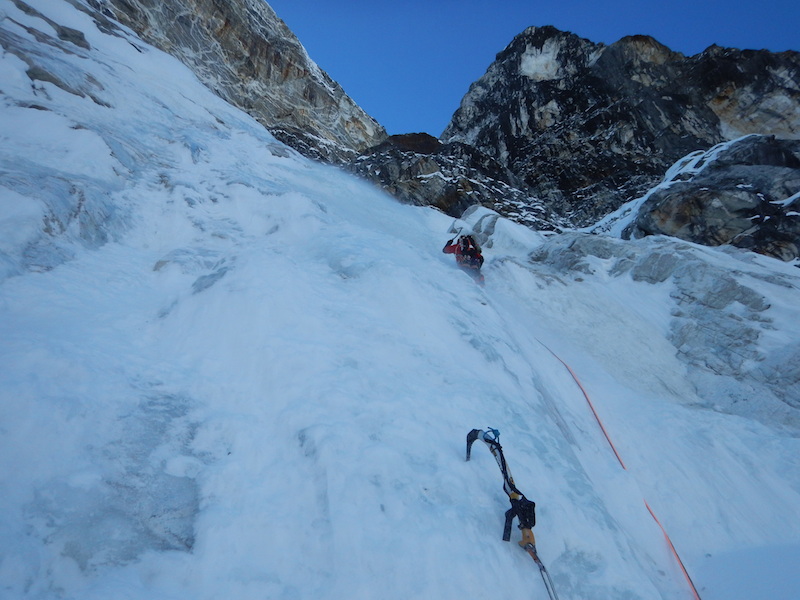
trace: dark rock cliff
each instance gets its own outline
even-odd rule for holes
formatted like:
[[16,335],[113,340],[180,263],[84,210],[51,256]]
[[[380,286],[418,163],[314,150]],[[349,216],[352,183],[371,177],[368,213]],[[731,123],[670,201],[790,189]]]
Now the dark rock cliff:
[[469,91],[440,139],[467,143],[493,157],[530,186],[533,193],[576,226],[588,225],[627,201],[640,196],[659,181],[669,166],[685,154],[751,133],[771,134],[792,138],[800,137],[800,54],[712,48],[691,58],[672,51],[648,36],[631,36],[607,47],[549,27],[532,27],[516,37]]

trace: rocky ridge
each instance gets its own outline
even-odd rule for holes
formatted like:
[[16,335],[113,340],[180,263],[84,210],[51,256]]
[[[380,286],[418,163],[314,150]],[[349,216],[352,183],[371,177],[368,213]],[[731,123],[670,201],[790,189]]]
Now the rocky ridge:
[[90,4],[132,29],[146,41],[178,58],[195,72],[201,81],[219,96],[254,117],[279,139],[310,157],[333,162],[347,161],[361,151],[382,141],[387,136],[384,128],[368,115],[312,60],[296,37],[264,0],[89,0]]
[[713,46],[697,56],[687,57],[646,36],[629,36],[607,47],[551,27],[531,27],[515,38],[488,69],[485,75],[473,84],[441,137],[444,142],[458,141],[472,145],[497,160],[525,182],[537,196],[576,226],[586,226],[655,186],[669,167],[683,156],[750,133],[800,138],[800,53],[726,49]]
[[564,223],[536,198],[526,191],[526,185],[500,163],[467,144],[456,142],[444,144],[428,134],[419,133],[391,136],[381,144],[366,151],[347,165],[347,169],[373,182],[401,201],[409,204],[433,206],[454,217],[458,217],[471,206],[480,205],[494,210],[532,228],[542,230],[559,230]]

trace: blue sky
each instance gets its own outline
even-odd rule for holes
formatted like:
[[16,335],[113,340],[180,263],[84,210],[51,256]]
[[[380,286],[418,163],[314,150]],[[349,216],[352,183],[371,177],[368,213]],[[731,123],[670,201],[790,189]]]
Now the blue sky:
[[800,0],[671,0],[593,0],[504,1],[492,0],[413,0],[397,1],[371,0],[267,0],[270,5],[299,38],[311,56],[365,110],[393,134],[423,131],[436,136],[441,134],[471,83],[480,77],[502,49],[529,25],[552,25],[595,42],[612,43],[627,35],[647,34],[676,51],[692,56],[714,43],[727,47],[774,50],[800,50]]

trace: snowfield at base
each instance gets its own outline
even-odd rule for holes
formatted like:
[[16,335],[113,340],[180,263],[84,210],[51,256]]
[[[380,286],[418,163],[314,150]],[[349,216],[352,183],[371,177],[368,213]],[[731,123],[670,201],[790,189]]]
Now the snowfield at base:
[[[29,2],[42,16],[0,0],[2,97],[0,124],[0,599],[263,600],[547,598],[538,571],[526,553],[500,539],[507,502],[494,458],[479,444],[465,463],[465,435],[473,428],[498,427],[515,484],[537,504],[537,547],[562,600],[692,599],[692,593],[645,501],[665,528],[703,600],[794,600],[800,596],[800,444],[796,397],[772,399],[764,381],[707,372],[684,360],[669,339],[677,310],[669,280],[653,284],[620,272],[614,258],[589,257],[577,271],[529,258],[565,238],[541,235],[480,208],[458,223],[432,209],[401,205],[370,185],[331,167],[310,162],[278,142],[250,118],[213,96],[179,63],[121,29],[100,29],[88,14],[61,0]],[[673,249],[755,288],[770,302],[759,314],[753,345],[769,364],[798,347],[800,278],[796,267],[743,252],[702,248],[660,238],[616,243],[643,259]],[[484,236],[486,287],[479,287],[440,250],[456,226]],[[626,468],[619,463],[563,359],[587,391]],[[84,32],[89,49],[58,38],[52,23]],[[31,56],[63,84],[28,78]],[[749,357],[742,364],[753,373],[759,359]]]

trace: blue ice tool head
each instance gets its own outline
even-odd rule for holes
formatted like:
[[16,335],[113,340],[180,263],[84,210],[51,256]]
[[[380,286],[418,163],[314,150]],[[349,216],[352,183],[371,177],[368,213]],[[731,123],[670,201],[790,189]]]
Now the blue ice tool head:
[[479,439],[488,443],[495,443],[499,445],[498,439],[499,437],[499,430],[491,428],[487,428],[487,430],[473,429],[467,434],[466,459],[468,461],[470,460],[472,443]]

